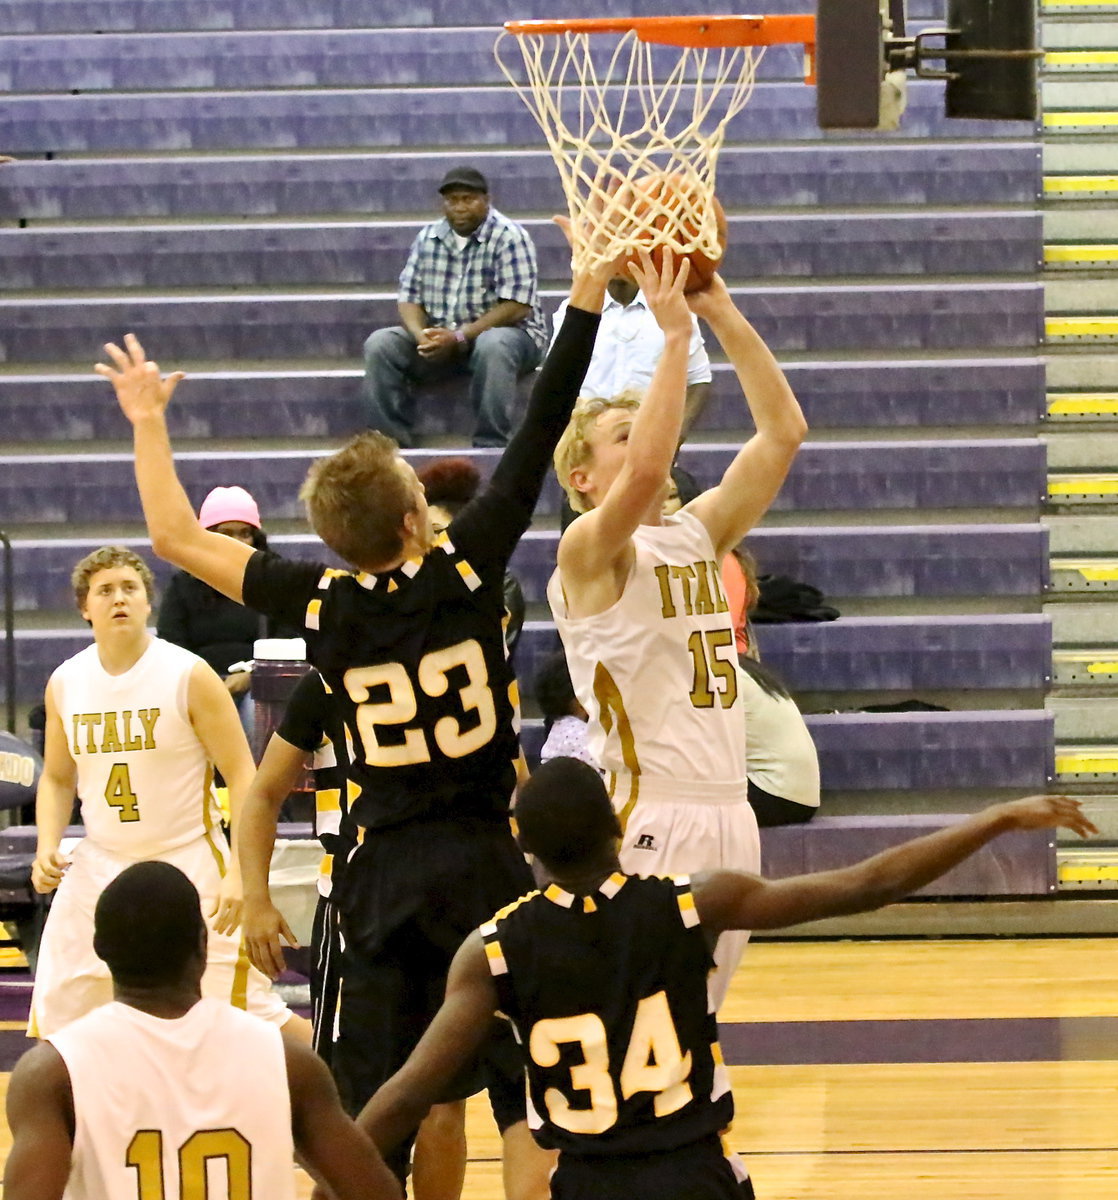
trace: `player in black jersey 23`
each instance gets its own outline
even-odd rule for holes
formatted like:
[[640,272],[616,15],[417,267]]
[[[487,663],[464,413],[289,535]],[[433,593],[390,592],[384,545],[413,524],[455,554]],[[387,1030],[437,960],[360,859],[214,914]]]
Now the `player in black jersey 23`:
[[487,1035],[495,1011],[510,1018],[526,1060],[530,1098],[529,1121],[540,1144],[561,1151],[551,1185],[553,1200],[742,1200],[753,1191],[736,1176],[724,1153],[720,1136],[730,1123],[734,1105],[706,989],[714,945],[722,930],[774,928],[881,907],[929,883],[1000,834],[1017,829],[1065,827],[1085,836],[1095,829],[1075,800],[1040,796],[995,805],[948,828],[893,848],[852,867],[774,881],[735,871],[706,871],[690,879],[625,875],[617,862],[621,830],[599,773],[577,759],[557,758],[546,763],[521,787],[514,809],[520,846],[535,857],[542,888],[500,911],[466,940],[452,964],[444,1005],[408,1063],[379,1091],[358,1119],[384,1152],[406,1137],[443,1086]]
[[[433,536],[422,487],[392,441],[376,432],[361,435],[312,466],[302,492],[314,530],[350,569],[286,560],[202,529],[175,472],[164,410],[183,374],[162,375],[133,336],[106,350],[114,366],[99,365],[133,426],[137,482],[155,552],[241,603],[304,629],[310,661],[319,671],[353,742],[348,775],[359,790],[349,813],[362,832],[337,897],[344,948],[338,1034],[332,1061],[343,1100],[354,1113],[404,1061],[440,1005],[451,958],[469,929],[531,887],[531,876],[508,827],[518,753],[516,684],[503,642],[503,580],[509,558],[532,516],[555,444],[566,425],[590,357],[612,263],[573,277],[567,316],[539,375],[525,416],[484,488],[437,538]],[[265,909],[267,848],[238,835],[248,908]],[[669,283],[645,255],[635,275],[651,300]],[[480,1077],[469,1071],[447,1088],[445,1101],[479,1090]],[[523,1085],[511,1090],[523,1126]],[[391,1164],[403,1178],[408,1158],[404,1149]],[[504,1129],[517,1115],[511,1109],[497,1120]],[[279,955],[278,922],[273,925],[273,951]]]

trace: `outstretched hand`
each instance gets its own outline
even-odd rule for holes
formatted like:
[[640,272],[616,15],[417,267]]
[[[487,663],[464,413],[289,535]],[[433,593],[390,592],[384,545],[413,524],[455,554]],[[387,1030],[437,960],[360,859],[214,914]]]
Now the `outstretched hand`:
[[691,314],[684,291],[690,269],[689,259],[676,260],[670,247],[664,246],[661,250],[660,266],[656,265],[646,248],[639,249],[639,262],[629,263],[629,272],[640,287],[649,309],[664,333],[681,333],[689,339],[691,334]]
[[728,305],[731,310],[737,311],[733,299],[722,277],[716,271],[705,286],[688,294],[687,301],[689,308],[695,315],[708,321],[721,310],[725,310]]
[[162,378],[157,362],[146,360],[145,351],[134,334],[125,334],[124,349],[111,343],[105,345],[104,350],[116,368],[99,363],[94,366],[94,371],[111,382],[124,415],[133,423],[148,417],[162,415],[178,384],[185,376],[183,372],[174,372]]
[[1066,796],[1035,795],[1006,803],[1005,807],[1019,829],[1058,828],[1068,829],[1085,838],[1093,834],[1098,834],[1099,830],[1085,814],[1079,801]]

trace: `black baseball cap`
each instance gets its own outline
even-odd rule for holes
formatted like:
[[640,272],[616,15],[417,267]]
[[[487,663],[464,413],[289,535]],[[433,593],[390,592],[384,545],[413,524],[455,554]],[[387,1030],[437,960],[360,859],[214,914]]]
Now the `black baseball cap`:
[[462,188],[485,193],[489,191],[487,180],[479,171],[474,168],[462,165],[454,167],[447,171],[438,189],[440,195],[453,188]]

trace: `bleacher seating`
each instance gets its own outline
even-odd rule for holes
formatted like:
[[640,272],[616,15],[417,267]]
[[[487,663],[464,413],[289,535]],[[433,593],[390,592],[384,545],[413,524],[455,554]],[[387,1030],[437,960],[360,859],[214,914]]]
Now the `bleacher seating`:
[[[1035,510],[1044,491],[1045,448],[1034,439],[890,443],[890,453],[882,455],[879,443],[820,442],[803,446],[772,509],[777,512],[971,508],[994,505]],[[10,456],[0,487],[0,497],[9,520],[27,524],[106,521],[139,514],[130,454],[72,454],[61,456],[34,455]],[[185,452],[179,456],[180,472],[188,492],[198,503],[217,479],[239,481],[253,493],[262,509],[275,517],[292,518],[302,514],[297,492],[314,455],[301,450],[260,450],[244,452]],[[714,486],[740,447],[712,444],[685,447],[679,459],[703,487]],[[562,494],[554,475],[548,475],[538,511],[542,515],[558,515]],[[463,450],[488,475],[497,459],[498,451]],[[442,451],[410,451],[409,460],[417,464],[442,456]]]
[[[144,217],[366,215],[432,212],[434,192],[444,172],[462,153],[408,151],[385,176],[379,172],[380,154],[299,155],[84,159],[23,162],[0,189],[0,219],[45,220]],[[872,143],[843,145],[727,146],[720,157],[719,176],[723,189],[749,198],[751,206],[851,206],[1033,203],[1040,188],[1040,161],[1033,142],[964,143],[930,154],[923,148]],[[515,152],[481,149],[469,154],[492,182],[496,204],[512,214],[564,212],[566,208],[551,155],[533,148]]]
[[[69,227],[20,232],[18,237],[0,235],[0,272],[7,294],[61,287],[120,290],[133,289],[350,285],[376,286],[397,274],[421,225],[416,221],[318,225],[298,224]],[[730,216],[725,272],[735,278],[767,278],[914,275],[995,270],[1007,275],[1035,273],[1040,224],[1039,213],[993,211],[974,214],[843,217]],[[541,279],[560,279],[569,268],[570,250],[560,230],[549,219],[524,222],[536,243]]]

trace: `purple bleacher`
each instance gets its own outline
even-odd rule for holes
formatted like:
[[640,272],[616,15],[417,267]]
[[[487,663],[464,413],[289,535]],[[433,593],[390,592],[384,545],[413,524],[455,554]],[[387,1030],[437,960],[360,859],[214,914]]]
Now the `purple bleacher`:
[[[79,287],[158,289],[196,287],[345,285],[394,286],[421,224],[413,220],[354,224],[230,224],[191,226],[119,226],[0,230],[0,275],[8,292]],[[728,249],[720,270],[727,279],[971,273],[1035,274],[1041,240],[1040,213],[997,211],[961,214],[882,216],[729,216]],[[564,280],[570,272],[570,247],[551,220],[530,219],[523,222],[537,245],[540,279]]]
[[[0,90],[21,93],[204,89],[394,87],[469,81],[470,87],[507,84],[493,52],[496,32],[490,27],[438,29],[414,28],[315,30],[301,28],[279,31],[108,34],[7,37],[0,44]],[[803,80],[803,48],[786,45],[769,48],[759,63],[758,78]],[[607,70],[611,39],[600,39],[593,55],[600,71]],[[652,53],[665,77],[679,53],[674,49]],[[515,46],[503,59],[521,80],[525,76]]]
[[[93,363],[106,341],[119,339],[127,330],[136,333],[163,362],[293,358],[360,362],[362,344],[372,329],[398,321],[395,294],[381,292],[339,296],[333,294],[137,297],[0,300],[0,362]],[[1043,291],[1040,282],[985,281],[970,283],[911,283],[801,287],[762,286],[730,289],[774,352],[887,349],[892,352],[917,349],[1018,348],[1038,345],[1043,317]],[[556,306],[559,294],[545,291],[543,301],[549,312]]]
[[[972,710],[928,713],[839,713],[804,717],[819,753],[824,803],[827,791],[866,792],[917,789],[943,790],[1024,788],[1042,790],[1054,776],[1054,715],[1046,710]],[[521,738],[530,762],[536,763],[543,736],[541,721],[524,721]]]
[[[1045,480],[1045,447],[1036,439],[889,443],[885,454],[880,443],[811,442],[802,446],[772,510],[779,511],[1002,507],[1038,507]],[[29,524],[133,520],[139,512],[130,454],[29,455],[8,457],[0,486],[0,509],[10,521]],[[197,503],[216,482],[235,480],[252,491],[262,509],[277,519],[301,516],[297,494],[314,454],[296,449],[182,452],[177,459],[185,487]],[[739,447],[693,443],[683,448],[680,460],[704,488],[715,484]],[[558,514],[560,501],[559,485],[549,472],[539,507],[541,514]],[[488,476],[500,452],[466,450]],[[416,462],[444,455],[446,450],[409,451],[408,458]]]
[[[862,427],[889,429],[907,426],[1032,426],[1042,416],[1045,400],[1043,360],[1036,359],[791,363],[783,367],[812,429]],[[189,384],[178,392],[168,416],[174,438],[253,438],[265,424],[271,437],[345,437],[363,427],[359,369],[308,371],[191,372]],[[126,439],[131,433],[117,407],[105,403],[105,383],[90,373],[79,375],[34,374],[5,376],[1,389],[8,442],[50,441],[60,443],[99,439]],[[711,397],[696,429],[736,433],[752,425],[731,365],[714,363]],[[421,434],[462,434],[472,426],[465,382],[443,386],[436,400],[419,404],[419,426]]]
[[[963,814],[876,814],[829,816],[824,813],[805,825],[781,826],[761,829],[763,874],[770,879],[844,867],[909,840],[942,829],[964,819]],[[914,894],[921,897],[1023,896],[1050,894],[1056,888],[1056,844],[1052,831],[1044,829],[1012,832],[995,840],[940,878]]]
[[[25,161],[6,166],[0,190],[0,218],[32,220],[136,216],[159,217],[417,213],[432,211],[438,184],[446,170],[464,155],[457,151],[395,153],[388,162],[383,155],[342,155],[197,158]],[[1035,203],[1040,190],[1040,156],[1035,142],[977,143],[930,147],[859,144],[815,146],[726,146],[719,157],[719,191],[750,207],[897,204]],[[537,150],[514,151],[468,151],[468,158],[488,176],[496,205],[511,214],[566,210],[558,174],[549,153]]]
[[[821,588],[830,597],[1036,597],[1044,591],[1049,578],[1047,529],[1039,524],[989,524],[985,525],[831,526],[760,528],[751,532],[746,543],[756,556],[762,573],[783,574]],[[518,546],[512,562],[529,602],[543,602],[547,580],[555,566],[556,531],[529,531]]]
[[[792,690],[803,692],[867,691],[925,692],[929,690],[1043,690],[1051,679],[1052,641],[1050,618],[1040,614],[936,615],[894,617],[844,617],[832,622],[756,626],[755,632],[764,663],[778,672]],[[549,622],[527,622],[516,650],[516,665],[524,696],[531,697],[531,683],[542,660],[558,646],[558,634]]]
[[[498,25],[509,17],[508,0],[475,0],[467,5],[460,0],[402,0],[394,4],[371,4],[366,0],[191,0],[188,5],[179,0],[0,0],[0,28],[13,33],[190,30],[325,28],[343,29],[395,25]],[[595,0],[592,11],[600,17],[662,14],[663,6],[643,0]],[[587,16],[586,0],[547,0],[546,13],[555,18]],[[944,11],[942,0],[909,0],[909,16],[942,18]],[[811,12],[811,0],[766,0],[765,11],[779,13]]]
[[[15,96],[0,107],[0,143],[10,153],[63,153],[123,150],[164,151],[246,149],[276,150],[455,145],[538,146],[541,134],[534,118],[509,86],[474,89],[464,104],[462,87],[301,91],[174,93],[167,92],[64,96]],[[744,140],[818,140],[814,89],[799,83],[759,82],[747,108],[735,118],[735,137]],[[942,84],[931,81],[910,82],[903,129],[896,136],[904,138],[1023,138],[1033,133],[1031,122],[949,121],[943,114]],[[738,198],[730,194],[723,198],[733,207]]]

